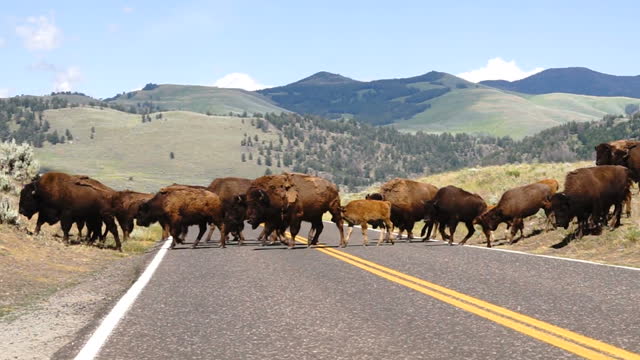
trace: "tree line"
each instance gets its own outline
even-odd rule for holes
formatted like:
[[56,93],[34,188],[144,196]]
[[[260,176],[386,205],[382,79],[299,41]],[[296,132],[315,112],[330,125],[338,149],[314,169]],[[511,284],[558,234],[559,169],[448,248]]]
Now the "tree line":
[[616,139],[640,137],[640,113],[630,116],[607,115],[601,120],[590,122],[572,122],[545,130],[538,134],[518,140],[507,137],[480,136],[465,134],[431,134],[420,132],[413,134],[399,132],[392,127],[376,127],[350,119],[331,120],[316,116],[287,113],[255,114],[252,124],[263,132],[275,131],[279,132],[279,142],[258,141],[257,135],[253,138],[246,135],[240,142],[249,155],[243,155],[240,161],[254,161],[261,166],[281,165],[294,171],[320,175],[349,188],[356,188],[396,177],[414,177],[468,167],[535,162],[569,162],[592,159],[595,145]]

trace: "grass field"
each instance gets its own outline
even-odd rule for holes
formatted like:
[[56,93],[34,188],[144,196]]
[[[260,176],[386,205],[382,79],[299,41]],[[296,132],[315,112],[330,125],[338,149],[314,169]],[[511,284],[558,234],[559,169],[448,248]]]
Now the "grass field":
[[239,113],[246,111],[250,114],[272,112],[280,113],[287,110],[281,108],[273,104],[265,97],[257,93],[238,89],[231,89],[203,86],[166,84],[152,90],[135,92],[133,97],[122,96],[113,102],[125,105],[135,105],[141,102],[149,101],[165,110],[183,110],[202,113],[226,114],[230,112]]
[[640,99],[620,97],[600,97],[566,94],[525,95],[507,92],[487,87],[457,89],[427,102],[432,107],[406,121],[399,121],[393,125],[400,130],[406,131],[447,132],[465,132],[505,136],[520,138],[537,133],[542,130],[571,121],[587,121],[599,119],[606,114],[623,114],[626,105],[640,103]]
[[[613,231],[604,228],[602,235],[590,235],[578,240],[567,241],[569,234],[576,228],[559,229],[548,232],[543,232],[545,217],[543,211],[525,220],[525,237],[512,245],[507,245],[504,234],[505,224],[501,225],[495,232],[496,241],[493,245],[500,248],[589,260],[606,263],[640,267],[640,202],[636,190],[632,190],[633,195],[632,206],[632,215],[629,219],[623,216],[623,226]],[[593,162],[578,162],[576,163],[527,164],[496,166],[469,169],[432,175],[417,180],[433,184],[439,187],[454,185],[478,194],[491,204],[495,204],[505,190],[547,178],[553,178],[559,181],[562,189],[566,173],[577,168],[592,166]],[[343,203],[356,199],[364,198],[366,193],[379,191],[379,184],[359,193],[341,195]],[[486,246],[485,239],[478,227],[477,232],[467,243]],[[462,223],[457,229],[456,238],[459,242],[466,234],[466,228]],[[419,235],[423,223],[419,222],[414,229],[414,234]]]
[[[263,175],[267,167],[256,165],[257,150],[253,150],[254,161],[240,162],[241,154],[248,151],[239,144],[245,132],[251,136],[258,135],[260,140],[277,140],[277,133],[264,133],[250,125],[250,119],[245,119],[245,124],[239,117],[212,116],[182,111],[162,112],[162,119],[155,119],[156,114],[152,114],[153,122],[141,123],[141,116],[108,109],[81,107],[73,109],[47,110],[44,116],[61,135],[69,128],[74,137],[73,143],[51,145],[47,143],[44,147],[36,150],[37,157],[45,169],[89,175],[117,189],[126,188],[143,191],[155,191],[161,187],[174,182],[198,185],[208,185],[213,178],[227,176],[255,177]],[[94,139],[90,139],[91,127],[95,127]],[[171,151],[176,156],[170,160]]]

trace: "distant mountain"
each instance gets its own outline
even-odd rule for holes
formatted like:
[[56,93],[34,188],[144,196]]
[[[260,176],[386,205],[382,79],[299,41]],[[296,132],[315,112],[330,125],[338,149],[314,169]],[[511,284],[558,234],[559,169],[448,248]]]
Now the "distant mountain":
[[279,113],[286,110],[274,104],[267,98],[257,93],[239,89],[233,89],[203,86],[163,84],[164,85],[147,84],[146,89],[123,93],[104,101],[117,104],[127,107],[146,107],[151,111],[182,110],[204,113],[218,114],[241,113],[246,112],[250,114],[257,113],[275,112]]
[[615,76],[594,71],[587,68],[579,67],[572,67],[568,68],[561,68],[549,69],[533,75],[524,79],[511,82],[502,80],[481,81],[480,84],[504,90],[530,94],[566,93],[597,96],[623,96],[627,97],[640,98],[640,76]]
[[347,84],[360,83],[360,82],[344,76],[337,74],[331,73],[324,71],[317,73],[313,75],[298,81],[289,86],[302,85],[340,85]]
[[302,114],[312,114],[330,118],[348,117],[374,125],[386,125],[391,124],[399,130],[408,131],[471,133],[503,136],[507,135],[518,138],[534,134],[545,129],[572,121],[580,122],[598,119],[607,114],[623,114],[627,105],[640,104],[640,100],[626,97],[602,97],[555,93],[532,96],[494,88],[500,85],[507,86],[509,82],[494,82],[494,87],[472,83],[443,72],[432,71],[423,75],[408,78],[379,80],[367,82],[358,81],[336,74],[321,72],[288,85],[258,91],[281,107]]
[[433,71],[413,78],[379,80],[367,82],[358,81],[336,74],[325,72],[320,72],[299,81],[283,86],[257,91],[268,97],[278,105],[295,112],[315,114],[331,118],[352,117],[360,121],[376,125],[390,124],[403,119],[409,119],[415,115],[424,111],[431,107],[426,101],[440,96],[454,89],[458,89],[478,86],[459,78],[445,73]]

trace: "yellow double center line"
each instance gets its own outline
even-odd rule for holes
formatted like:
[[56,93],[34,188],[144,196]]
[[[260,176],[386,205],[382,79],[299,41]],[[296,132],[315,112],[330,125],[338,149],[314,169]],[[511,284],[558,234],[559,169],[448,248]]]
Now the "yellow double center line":
[[[640,360],[640,355],[582,335],[487,302],[418,278],[397,271],[347,253],[331,248],[319,245],[316,250],[395,283],[399,284],[449,304],[534,338],[565,350],[588,359],[631,359]],[[296,241],[307,245],[308,240],[300,236],[296,236]]]

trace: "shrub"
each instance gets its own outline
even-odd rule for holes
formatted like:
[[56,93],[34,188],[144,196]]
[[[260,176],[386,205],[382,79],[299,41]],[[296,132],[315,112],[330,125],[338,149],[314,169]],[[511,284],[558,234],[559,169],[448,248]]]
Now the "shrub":
[[40,165],[35,159],[34,156],[33,147],[25,143],[19,145],[13,141],[0,143],[0,174],[4,174],[17,181],[22,182],[32,178],[38,173]]
[[0,174],[0,192],[6,193],[15,192],[16,188],[13,182],[9,176],[5,174]]
[[0,201],[0,223],[4,224],[8,224],[15,225],[19,224],[19,216],[18,211],[11,206],[9,199],[3,197]]

